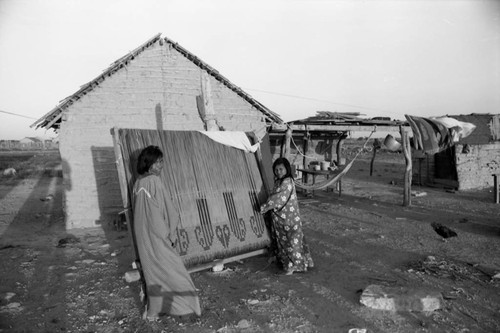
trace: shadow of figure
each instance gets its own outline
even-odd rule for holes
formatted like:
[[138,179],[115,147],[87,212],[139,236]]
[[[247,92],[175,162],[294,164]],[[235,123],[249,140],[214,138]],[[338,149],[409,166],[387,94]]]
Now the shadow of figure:
[[[133,265],[138,263],[138,259],[133,230],[133,225],[129,217],[130,213],[130,207],[124,207],[124,204],[120,187],[120,181],[118,173],[114,147],[100,147],[92,146],[91,148],[97,192],[97,199],[100,213],[100,217],[96,224],[101,227],[109,247],[109,253],[116,259],[118,264],[116,274],[119,279],[123,279],[127,272],[133,270]],[[133,290],[132,295],[138,308],[142,308],[143,300],[144,289],[140,282],[133,282],[130,286]],[[129,194],[134,183],[128,184]],[[131,166],[130,170],[135,171],[135,166]],[[129,204],[132,199],[128,193]],[[139,152],[133,156],[138,156]]]
[[[68,253],[56,247],[58,239],[66,233],[62,208],[62,178],[58,172],[48,172],[41,170],[23,181],[17,188],[18,195],[17,200],[14,204],[19,204],[17,214],[10,220],[7,228],[0,237],[0,248],[3,264],[0,269],[0,294],[11,292],[15,294],[10,301],[20,303],[22,308],[30,309],[30,315],[20,320],[6,312],[0,313],[0,330],[29,331],[35,328],[45,331],[60,331],[68,329],[68,318],[66,314],[69,284],[64,275],[66,269],[60,264],[69,261]],[[53,171],[58,169],[61,162],[58,154],[56,159],[51,163]]]

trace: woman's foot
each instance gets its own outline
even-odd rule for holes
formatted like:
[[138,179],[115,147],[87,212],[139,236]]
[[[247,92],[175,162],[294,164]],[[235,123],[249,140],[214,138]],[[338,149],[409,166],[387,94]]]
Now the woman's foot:
[[190,313],[192,314],[180,315],[176,316],[172,316],[173,318],[182,323],[191,323],[195,322],[200,318],[194,313]]
[[143,319],[149,322],[159,322],[160,320],[159,316],[158,314],[154,315],[149,315],[148,312],[147,307],[146,305],[143,315]]

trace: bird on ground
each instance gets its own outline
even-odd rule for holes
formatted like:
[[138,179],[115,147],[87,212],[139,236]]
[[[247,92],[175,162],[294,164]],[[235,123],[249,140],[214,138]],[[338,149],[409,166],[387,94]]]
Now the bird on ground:
[[435,222],[434,221],[431,225],[435,232],[439,234],[440,236],[444,238],[455,237],[457,236],[457,233],[451,229],[439,223]]

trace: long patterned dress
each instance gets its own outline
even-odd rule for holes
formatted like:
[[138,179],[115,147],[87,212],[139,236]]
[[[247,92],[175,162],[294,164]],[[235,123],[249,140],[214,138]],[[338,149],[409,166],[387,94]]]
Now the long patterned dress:
[[283,266],[286,271],[306,271],[314,265],[309,249],[304,237],[296,192],[292,178],[288,177],[280,181],[279,179],[275,182],[273,190],[266,203],[262,205],[261,209],[263,212],[272,211],[272,231],[276,245],[276,254],[279,261]]
[[156,175],[148,174],[136,181],[134,188],[134,227],[136,242],[147,289],[147,317],[156,317],[160,314],[166,314],[180,316],[195,313],[198,317],[201,313],[199,301],[195,286],[180,257],[172,245],[175,238],[175,231],[179,220],[175,213],[174,206],[167,191],[160,178]]

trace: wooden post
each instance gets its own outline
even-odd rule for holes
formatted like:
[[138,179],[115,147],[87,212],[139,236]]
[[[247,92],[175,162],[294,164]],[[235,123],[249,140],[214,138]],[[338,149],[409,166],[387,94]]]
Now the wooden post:
[[411,191],[412,173],[412,169],[411,150],[409,137],[407,129],[400,125],[400,131],[402,140],[402,144],[403,152],[405,157],[406,165],[404,181],[404,191],[403,206],[411,206]]
[[[307,124],[306,126],[306,132],[304,133],[303,142],[303,169],[307,169],[308,167],[308,161],[307,154],[309,143],[310,135],[308,131],[307,130]],[[308,173],[303,171],[302,176],[302,180],[304,184],[308,184]],[[308,190],[303,189],[305,190],[303,190],[306,195],[308,195]]]
[[[343,132],[338,141],[336,149],[337,159],[337,167],[340,167],[341,163],[342,154],[342,150],[343,144],[345,140],[347,137],[347,132]],[[339,196],[341,196],[342,190],[342,181],[340,178],[336,185]]]
[[498,179],[498,174],[493,174],[494,180],[494,201],[497,205],[500,201],[500,191]]
[[307,154],[309,143],[310,135],[306,128],[306,130],[303,140],[303,156],[304,154],[303,161],[303,169],[307,169],[308,167],[308,161]]
[[[139,254],[136,242],[134,231],[134,224],[131,204],[129,200],[129,190],[127,182],[126,173],[119,137],[119,129],[115,127],[111,129],[111,133],[113,138],[113,142],[116,161],[115,160],[120,186],[120,190],[121,192],[123,205],[125,218],[127,222],[127,228],[129,235],[131,241],[134,249],[135,259],[136,262],[140,262]],[[145,280],[142,269],[142,266],[139,270],[141,277],[142,288],[145,296],[147,292]]]
[[203,104],[203,108],[205,117],[204,122],[205,120],[206,131],[218,131],[219,129],[216,121],[217,119],[215,111],[211,92],[210,77],[206,71],[202,71],[201,78],[201,87]]
[[281,157],[284,157],[290,161],[290,145],[292,134],[292,130],[290,127],[286,130],[285,134],[285,138],[282,144],[281,151]]
[[381,148],[381,144],[379,140],[377,139],[375,139],[373,143],[373,155],[370,164],[370,176],[372,176],[373,170],[374,161],[376,156],[377,151]]
[[121,193],[123,206],[126,210],[129,208],[128,186],[126,178],[126,174],[123,157],[120,146],[119,135],[119,129],[115,126],[111,131],[114,147],[114,152],[116,160],[115,162],[117,170]]
[[157,130],[159,131],[163,131],[163,116],[162,112],[161,105],[160,103],[157,103],[155,107],[155,113],[157,126]]
[[336,155],[336,144],[335,146],[334,141],[336,137],[332,136],[331,139],[331,147],[330,156],[331,154],[330,160],[332,166],[334,161],[334,155]]

